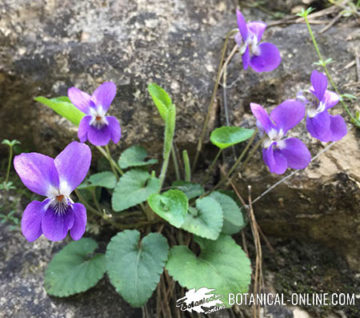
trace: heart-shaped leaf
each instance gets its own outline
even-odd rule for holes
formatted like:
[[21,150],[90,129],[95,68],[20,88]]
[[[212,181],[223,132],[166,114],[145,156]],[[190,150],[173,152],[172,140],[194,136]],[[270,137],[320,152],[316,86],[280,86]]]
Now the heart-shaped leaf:
[[198,289],[202,288],[215,289],[213,293],[220,296],[225,304],[229,307],[228,298],[229,293],[247,293],[251,278],[251,267],[249,258],[230,236],[224,235],[220,235],[216,241],[194,237],[195,241],[200,245],[201,252],[198,258],[187,246],[174,246],[170,251],[169,257],[166,268],[171,276],[178,281],[180,285],[189,289],[193,288]]
[[148,155],[146,149],[141,146],[137,145],[130,147],[123,152],[120,157],[118,162],[121,169],[126,169],[130,167],[137,167],[151,165],[158,163],[157,159],[146,159]]
[[120,179],[114,191],[112,198],[112,206],[114,211],[118,212],[146,201],[151,194],[158,193],[160,190],[160,183],[159,179],[151,176],[148,172],[141,170],[130,170],[123,175]]
[[139,307],[145,304],[151,296],[159,281],[168,256],[168,245],[166,240],[160,233],[150,233],[139,242],[140,234],[137,230],[126,230],[113,237],[107,247],[106,256],[106,263],[108,275],[112,284],[123,298],[134,307]]
[[210,197],[204,197],[204,198],[196,200],[196,208],[189,207],[189,211],[181,228],[187,231],[195,234],[201,237],[213,240],[217,239],[221,231],[223,224],[223,212],[220,204],[214,199]]
[[105,256],[102,254],[93,254],[98,245],[94,240],[87,238],[80,239],[82,240],[72,242],[65,247],[53,257],[47,268],[45,275],[45,288],[48,294],[59,297],[64,297],[85,291],[96,285],[96,284],[103,276],[106,270],[105,261]]
[[115,176],[112,172],[108,171],[103,171],[105,172],[100,172],[92,175],[82,184],[77,188],[80,189],[87,189],[97,187],[102,187],[106,188],[111,189],[115,188],[116,184],[117,181]]
[[221,205],[224,215],[224,221],[222,231],[222,233],[231,235],[239,232],[246,224],[241,210],[235,201],[231,197],[217,191],[210,194],[209,196],[217,201]]
[[202,195],[204,192],[204,188],[199,184],[188,182],[179,180],[174,182],[173,181],[172,186],[175,188],[185,193],[189,200],[197,197]]
[[186,195],[182,191],[178,190],[170,190],[161,194],[155,194],[151,195],[148,199],[148,203],[152,210],[162,218],[169,222],[172,225],[178,228],[183,224],[188,210],[188,199]]
[[254,134],[254,130],[235,126],[223,126],[216,129],[212,131],[210,138],[211,142],[216,146],[221,149],[225,149],[229,147],[247,140]]
[[172,101],[171,99],[165,90],[156,84],[152,83],[148,85],[148,90],[152,98],[154,103],[159,111],[160,115],[164,121],[165,122],[167,121],[168,113],[168,108],[172,105]]
[[75,125],[78,126],[81,120],[85,115],[85,114],[75,107],[70,101],[68,97],[64,96],[50,99],[40,96],[35,98],[34,99],[34,100],[42,104],[51,108],[52,109],[61,116],[65,118],[71,122]]

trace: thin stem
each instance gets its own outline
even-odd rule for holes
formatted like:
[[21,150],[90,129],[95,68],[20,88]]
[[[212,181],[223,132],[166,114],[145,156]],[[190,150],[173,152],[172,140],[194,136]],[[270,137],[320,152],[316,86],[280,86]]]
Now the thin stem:
[[187,150],[183,150],[183,158],[185,174],[185,181],[190,182],[191,182],[191,173],[190,162]]
[[10,144],[9,149],[9,159],[8,163],[6,176],[5,180],[5,184],[9,183],[8,182],[11,166],[12,159],[13,153],[13,148]]
[[119,173],[121,175],[125,174],[124,173],[112,158],[109,150],[107,146],[106,145],[107,150],[105,151],[102,147],[98,146],[96,146],[96,147],[101,154],[109,161],[111,168],[116,176],[117,176],[113,169],[116,169]]
[[161,169],[160,178],[159,176],[161,188],[163,184],[165,179],[169,161],[170,156],[172,147],[173,147],[173,141],[175,129],[176,114],[176,110],[175,105],[171,105],[171,106],[168,110],[168,116],[166,121],[165,122],[165,138],[164,143],[163,160],[163,164]]
[[242,169],[244,169],[247,164],[257,150],[261,145],[266,137],[265,136],[259,140],[255,145],[250,152],[248,156],[245,160],[242,165]]
[[[321,65],[325,71],[326,75],[335,91],[340,97],[342,95],[341,94],[331,75],[330,74],[328,69],[326,63],[325,63],[319,48],[315,37],[313,33],[312,29],[307,16],[305,14],[304,19],[306,24],[316,52],[320,61]],[[348,115],[355,124],[360,127],[360,121],[355,118],[350,111],[347,105],[341,97],[340,102]]]
[[216,79],[211,98],[208,108],[208,111],[202,128],[199,140],[197,146],[196,154],[193,162],[192,171],[194,171],[196,167],[199,156],[202,149],[203,141],[205,137],[207,130],[209,121],[214,108],[215,100],[221,76],[222,68],[229,39],[232,36],[238,32],[237,28],[236,30],[231,30],[231,31],[227,33],[223,47],[221,52],[221,56],[219,65]]
[[176,178],[178,180],[180,180],[181,179],[180,174],[179,165],[175,151],[174,146],[174,144],[171,149],[171,153],[172,157],[175,170]]
[[136,228],[157,223],[160,223],[157,221],[147,221],[139,222],[132,224],[120,224],[110,218],[109,216],[102,212],[97,210],[89,204],[81,194],[79,190],[75,189],[75,192],[78,197],[80,201],[80,202],[84,204],[87,210],[100,217],[106,222],[110,224],[116,228],[121,230],[128,229]]
[[223,150],[224,149],[219,149],[219,150],[216,155],[209,167],[206,175],[205,176],[204,181],[201,183],[206,184],[211,175],[212,172],[214,168],[216,163],[220,156]]
[[97,210],[101,212],[101,208],[98,200],[96,196],[95,188],[92,188],[90,191],[94,202],[97,209]]
[[257,129],[256,129],[253,134],[246,146],[236,161],[232,167],[229,171],[211,191],[211,192],[217,189],[225,183],[238,166],[241,162],[245,155],[247,153],[255,138],[257,133]]
[[121,175],[125,174],[123,172],[118,165],[113,159],[111,155],[110,150],[108,145],[105,146],[105,147],[107,155],[108,155],[108,159],[113,171],[116,176],[117,176],[117,174],[114,170],[116,171],[117,170],[120,174]]
[[84,197],[83,197],[78,189],[73,190],[79,199],[81,203],[85,205],[86,209],[93,213],[102,217],[103,217],[103,213],[102,212],[97,210],[88,203]]

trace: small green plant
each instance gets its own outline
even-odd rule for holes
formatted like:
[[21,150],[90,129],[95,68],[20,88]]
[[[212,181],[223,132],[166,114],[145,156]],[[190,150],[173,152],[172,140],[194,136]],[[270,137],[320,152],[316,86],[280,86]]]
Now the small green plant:
[[17,140],[12,140],[4,139],[2,142],[2,144],[7,145],[9,148],[9,157],[8,162],[5,179],[1,184],[0,182],[0,190],[4,190],[8,191],[12,189],[15,189],[15,185],[14,187],[13,182],[9,181],[11,166],[13,156],[13,152],[14,146],[19,144],[21,143]]

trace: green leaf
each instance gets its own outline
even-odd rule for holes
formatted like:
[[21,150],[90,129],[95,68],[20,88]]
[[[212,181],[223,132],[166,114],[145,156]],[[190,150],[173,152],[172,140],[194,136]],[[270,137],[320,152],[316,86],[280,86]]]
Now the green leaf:
[[152,294],[160,280],[160,275],[162,274],[168,255],[169,248],[166,240],[160,233],[150,233],[139,242],[140,234],[137,230],[126,230],[113,237],[107,247],[106,256],[106,266],[110,281],[120,295],[129,303],[134,307],[140,307],[145,304]]
[[221,205],[224,215],[224,221],[222,231],[222,233],[231,235],[239,232],[246,224],[243,217],[241,210],[235,201],[231,197],[217,191],[210,194],[209,196],[217,201]]
[[11,140],[5,139],[0,142],[5,145],[8,145],[10,147],[14,147],[16,145],[21,144],[21,142],[15,139],[10,141]]
[[135,169],[127,172],[121,177],[118,183],[115,188],[112,198],[112,206],[114,211],[118,212],[146,201],[151,194],[158,193],[160,190],[160,182],[158,178],[152,177],[148,172],[141,170]]
[[252,137],[254,133],[254,129],[248,129],[240,127],[232,126],[223,126],[216,129],[212,131],[210,138],[211,142],[216,146],[221,149],[225,149],[229,147],[247,140]]
[[100,187],[103,187],[111,189],[115,188],[116,184],[116,177],[113,173],[109,171],[104,171],[106,172],[102,172],[94,174],[89,177],[89,182],[93,185]]
[[189,211],[181,228],[198,236],[209,239],[213,240],[217,239],[221,231],[223,224],[223,212],[221,206],[215,199],[208,197],[204,197],[204,198],[196,200],[196,208],[189,207]]
[[152,83],[148,85],[148,90],[152,98],[154,103],[159,111],[160,115],[164,121],[165,122],[167,121],[167,117],[168,109],[172,104],[172,100],[171,99],[165,90],[156,84]]
[[82,240],[72,242],[63,248],[60,252],[55,255],[49,264],[45,274],[45,288],[48,294],[59,297],[64,297],[85,291],[96,285],[96,284],[103,276],[106,270],[105,261],[105,255],[101,254],[92,255],[98,246],[94,240],[87,238],[80,239]]
[[67,119],[75,125],[78,126],[81,120],[85,115],[85,114],[75,107],[66,96],[59,97],[50,99],[40,96],[33,99],[36,101],[42,104],[51,108],[52,109],[61,116]]
[[189,200],[200,196],[204,193],[204,188],[199,184],[188,182],[179,180],[172,183],[172,187],[173,187],[185,193]]
[[297,13],[296,15],[301,17],[305,17],[304,18],[308,16],[314,9],[311,7],[309,7],[305,10],[306,9],[302,8],[301,12]]
[[162,218],[169,222],[172,225],[178,228],[183,224],[188,210],[188,199],[186,195],[182,191],[176,190],[170,190],[161,194],[153,194],[148,198],[148,202],[152,210]]
[[115,188],[117,182],[116,177],[113,173],[109,171],[104,171],[106,172],[102,172],[91,175],[85,182],[78,187],[78,189],[87,189],[95,187],[102,187],[106,188],[111,189]]
[[205,287],[209,289],[215,289],[214,294],[221,296],[225,305],[229,306],[228,297],[228,293],[247,293],[251,279],[251,267],[249,258],[230,236],[222,235],[216,241],[203,239],[196,237],[194,239],[200,246],[201,252],[198,258],[187,246],[174,246],[170,251],[169,257],[166,268],[171,276],[178,281],[180,285],[189,289],[193,288],[198,289]]
[[358,98],[354,95],[345,93],[346,94],[343,94],[339,97],[343,100],[344,99],[355,100]]
[[151,165],[158,163],[157,159],[150,159],[146,160],[146,159],[148,155],[146,149],[140,146],[136,145],[132,146],[124,151],[121,155],[118,162],[121,169],[126,169],[130,167],[137,167]]

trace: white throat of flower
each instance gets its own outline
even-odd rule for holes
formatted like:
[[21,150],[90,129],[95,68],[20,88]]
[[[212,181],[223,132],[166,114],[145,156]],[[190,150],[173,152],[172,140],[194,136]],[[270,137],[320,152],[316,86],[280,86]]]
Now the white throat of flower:
[[273,128],[267,133],[268,137],[268,138],[265,139],[264,144],[263,143],[264,148],[269,148],[272,144],[272,143],[276,142],[277,146],[277,148],[281,149],[285,148],[286,144],[285,145],[285,140],[283,140],[284,134],[285,136],[283,129],[277,130]]
[[90,113],[91,117],[92,117],[90,121],[90,125],[97,128],[97,129],[101,129],[103,126],[108,125],[108,121],[107,121],[105,116],[106,112],[103,108],[102,106],[98,106],[95,108],[91,107],[90,109]]
[[55,213],[60,214],[60,215],[65,213],[70,205],[74,203],[72,199],[70,197],[70,188],[68,184],[63,180],[62,181],[61,179],[59,188],[58,188],[51,186],[48,191],[47,196],[49,200],[48,205],[44,208],[47,209],[50,205],[55,212]]
[[250,53],[251,55],[255,55],[256,56],[260,55],[260,51],[256,35],[252,33],[249,33],[247,40],[245,42],[244,41],[240,47],[240,53],[241,55],[244,54],[247,48],[248,47],[249,47]]
[[317,115],[325,110],[326,106],[327,105],[323,102],[318,102],[317,100],[309,104],[307,112],[308,116],[311,118],[315,117]]

